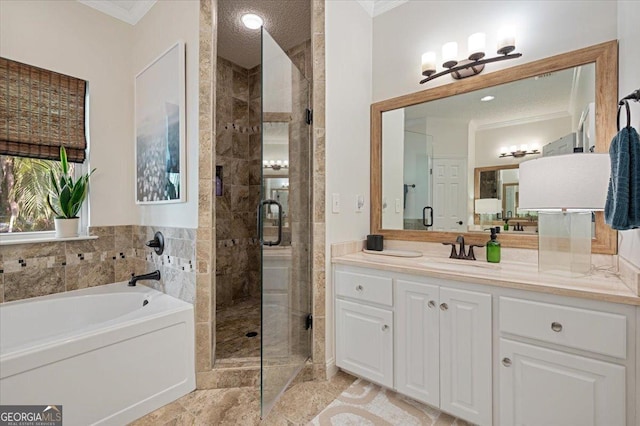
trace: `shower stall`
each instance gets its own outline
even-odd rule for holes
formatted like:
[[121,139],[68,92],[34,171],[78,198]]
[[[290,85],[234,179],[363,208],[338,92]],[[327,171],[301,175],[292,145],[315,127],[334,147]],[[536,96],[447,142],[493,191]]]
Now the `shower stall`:
[[[310,58],[310,43],[306,42],[286,53],[263,27],[261,31],[261,60],[259,65],[248,70],[218,56],[216,104],[217,135],[216,140],[216,324],[215,368],[260,366],[261,407],[263,416],[270,410],[279,396],[302,368],[311,355],[311,188],[311,140],[310,83],[303,73],[306,69],[303,63],[294,64],[291,57]],[[307,55],[291,54],[307,49]]]

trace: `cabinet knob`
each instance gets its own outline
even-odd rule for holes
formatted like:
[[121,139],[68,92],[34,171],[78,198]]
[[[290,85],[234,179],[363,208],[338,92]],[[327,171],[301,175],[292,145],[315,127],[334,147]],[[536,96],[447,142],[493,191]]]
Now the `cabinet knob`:
[[389,326],[385,324],[385,325],[382,326],[381,329],[383,332],[388,330],[389,328]]
[[357,289],[355,290],[359,292],[363,291],[363,286],[361,285],[357,285],[355,289]]
[[436,304],[437,303],[433,300],[430,300],[428,303],[429,308],[435,308]]
[[503,358],[502,363],[505,367],[510,367],[512,365],[512,361],[508,358],[507,357]]
[[440,308],[442,311],[446,311],[448,308],[448,307],[447,303],[442,303],[440,304]]
[[553,322],[551,325],[551,329],[555,332],[561,332],[563,328],[562,324],[557,322]]

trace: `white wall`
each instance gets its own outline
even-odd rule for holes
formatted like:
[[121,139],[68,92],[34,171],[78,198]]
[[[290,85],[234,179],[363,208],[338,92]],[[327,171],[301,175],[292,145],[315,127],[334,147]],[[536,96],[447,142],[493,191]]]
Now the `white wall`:
[[[516,29],[516,39],[517,51],[523,53],[522,58],[487,65],[485,73],[588,46],[616,38],[616,3],[611,1],[411,1],[374,18],[373,53],[373,100],[377,101],[452,82],[450,77],[442,77],[423,85],[419,84],[422,53],[431,50],[436,51],[439,58],[442,45],[448,41],[458,42],[460,58],[466,54],[467,37],[476,32],[485,32],[487,36],[487,51],[493,55],[496,43],[497,32],[502,26],[511,25]],[[631,15],[627,14],[626,18],[632,27]]]
[[[23,0],[19,1],[0,1],[0,55],[5,57],[87,80],[89,84],[89,167],[98,169],[91,179],[89,202],[90,215],[89,225],[96,226],[138,224],[196,228],[198,195],[198,61],[199,5],[197,0],[159,1],[135,27],[74,1]],[[187,203],[170,204],[151,206],[136,206],[134,190],[134,78],[137,73],[179,39],[186,42],[187,112]]]
[[0,1],[0,56],[87,80],[89,84],[90,103],[89,108],[89,166],[98,169],[91,179],[89,200],[90,210],[89,224],[93,226],[135,224],[136,220],[134,198],[134,167],[132,138],[133,128],[133,82],[129,47],[133,29],[130,25],[114,19],[75,1],[23,1]]
[[[326,345],[327,361],[331,363],[334,351],[333,290],[330,257],[330,245],[335,242],[358,240],[364,239],[369,232],[370,169],[369,164],[370,142],[369,111],[371,100],[371,85],[372,19],[356,1],[325,1],[326,91],[326,275]],[[342,211],[338,214],[331,214],[331,193],[341,193]],[[355,198],[358,193],[364,195],[365,207],[362,213],[355,213]]]
[[427,123],[426,133],[433,136],[433,145],[434,149],[433,154],[434,158],[466,158],[468,154],[468,122],[454,119],[450,119],[427,117]]
[[526,144],[530,147],[536,143],[540,150],[545,145],[571,133],[572,129],[572,117],[568,115],[547,120],[521,124],[491,128],[481,128],[476,132],[475,139],[476,144],[475,167],[516,164],[536,157],[528,156],[520,158],[509,157],[505,158],[498,158],[501,147],[515,145],[519,149],[522,144]]
[[[186,102],[187,202],[155,205],[139,205],[137,224],[146,225],[197,228],[198,212],[198,166],[199,134],[198,129],[199,95],[199,2],[195,0],[164,0],[156,3],[151,9],[133,28],[132,46],[130,52],[132,63],[132,84],[135,75],[165,51],[178,40],[184,41],[186,49]],[[129,151],[133,158],[135,134],[133,130],[129,136],[131,143]],[[132,189],[130,197],[135,197]]]
[[[640,1],[618,1],[618,28],[619,50],[619,97],[623,97],[640,88],[640,81],[638,77],[640,68],[640,56],[638,52],[638,44],[640,40],[640,26],[637,21],[640,14]],[[640,268],[640,229],[619,232],[619,254]],[[632,102],[632,125],[640,132],[640,103]]]
[[[404,196],[403,189],[404,162],[403,161],[405,132],[404,131],[404,109],[397,109],[397,110],[385,112],[382,119],[382,138],[385,142],[382,147],[382,197],[383,201],[382,218],[382,227],[385,229],[403,229],[403,200]],[[396,209],[396,203],[400,203],[400,209]]]

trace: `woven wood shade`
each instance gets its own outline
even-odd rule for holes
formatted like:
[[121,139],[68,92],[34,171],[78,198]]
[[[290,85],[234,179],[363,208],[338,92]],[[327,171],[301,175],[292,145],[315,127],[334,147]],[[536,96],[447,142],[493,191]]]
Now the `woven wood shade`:
[[59,160],[60,145],[65,147],[69,161],[81,163],[85,160],[86,150],[85,121],[85,107],[86,81],[47,70],[0,57],[0,154],[43,159]]

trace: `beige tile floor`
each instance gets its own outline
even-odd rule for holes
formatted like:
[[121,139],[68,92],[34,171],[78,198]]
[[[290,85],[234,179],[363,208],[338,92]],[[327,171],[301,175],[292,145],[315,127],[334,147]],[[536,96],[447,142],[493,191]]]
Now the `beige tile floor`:
[[215,426],[234,425],[250,426],[255,425],[278,426],[303,425],[310,421],[355,381],[354,377],[343,372],[340,372],[329,381],[318,381],[302,382],[291,385],[274,407],[266,419],[260,422],[260,405],[259,388],[237,388],[197,390],[133,422],[130,426],[151,426],[170,425],[174,426],[199,425]]

